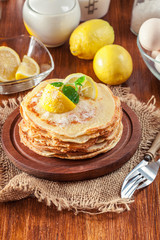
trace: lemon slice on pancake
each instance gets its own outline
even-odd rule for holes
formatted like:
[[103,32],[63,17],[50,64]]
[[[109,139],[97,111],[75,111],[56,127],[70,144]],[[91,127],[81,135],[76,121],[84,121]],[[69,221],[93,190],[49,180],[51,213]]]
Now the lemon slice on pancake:
[[69,75],[64,79],[63,83],[67,85],[73,85],[78,78],[85,76],[85,79],[83,83],[82,82],[82,86],[79,87],[79,94],[82,96],[88,97],[89,98],[96,99],[98,95],[98,90],[96,82],[90,77],[84,74],[80,73],[76,73]]
[[30,77],[36,75],[40,73],[40,68],[36,61],[32,58],[26,55],[24,55],[24,56],[21,63],[20,64],[17,70],[16,75],[16,80],[17,80]]
[[20,63],[20,59],[18,54],[12,49],[8,47],[4,46],[1,46],[0,49],[0,81],[5,82],[15,80],[15,74],[17,70]]
[[41,97],[40,102],[42,106],[46,111],[54,113],[62,113],[67,112],[72,110],[77,106],[68,98],[60,91],[57,88],[50,84],[47,84],[47,85],[44,90]]

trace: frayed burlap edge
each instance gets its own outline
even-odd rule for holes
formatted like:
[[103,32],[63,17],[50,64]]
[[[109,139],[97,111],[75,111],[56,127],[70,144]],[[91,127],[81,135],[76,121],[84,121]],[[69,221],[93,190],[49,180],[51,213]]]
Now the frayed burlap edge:
[[129,204],[135,201],[132,199],[123,199],[119,198],[108,202],[100,202],[90,199],[86,200],[88,201],[83,201],[79,202],[72,199],[68,200],[64,198],[58,198],[51,196],[50,196],[42,189],[38,187],[37,186],[37,179],[25,173],[22,173],[20,177],[20,175],[15,176],[1,191],[0,194],[0,202],[12,201],[19,200],[26,197],[33,196],[37,198],[39,202],[43,202],[48,206],[54,205],[57,209],[58,211],[67,210],[73,210],[76,215],[80,212],[87,213],[91,215],[99,214],[109,212],[121,213],[125,210],[130,210]]
[[[47,194],[44,188],[39,188],[37,183],[39,179],[22,172],[16,168],[10,163],[13,167],[9,166],[12,171],[12,178],[8,181],[7,173],[8,169],[8,165],[5,166],[3,161],[6,157],[2,151],[2,155],[0,161],[0,202],[17,200],[31,196],[35,197],[41,202],[45,202],[49,206],[54,205],[60,211],[64,209],[70,210],[74,210],[76,213],[80,212],[92,214],[97,214],[109,212],[113,212],[120,213],[126,210],[130,210],[130,204],[135,200],[131,199],[121,199],[119,192],[119,197],[105,202],[93,199],[81,199],[79,200],[62,198],[54,196],[54,194]],[[136,95],[131,94],[128,88],[115,87],[111,90],[115,93],[114,94],[120,97],[122,101],[126,103],[136,112],[142,112],[147,115],[152,123],[152,130],[149,135],[144,144],[140,144],[141,154],[138,156],[143,156],[144,152],[148,150],[153,140],[160,129],[160,112],[155,106],[155,99],[153,96],[147,104],[139,102],[135,96]],[[9,101],[4,101],[3,105],[0,109],[1,114],[0,121],[3,123],[9,113],[13,111],[13,109],[19,105],[21,100],[20,98],[16,101],[13,99],[9,99]],[[128,172],[135,166],[130,163],[130,169],[129,167]],[[142,160],[139,158],[136,164]],[[142,140],[143,138],[143,130],[142,132]]]

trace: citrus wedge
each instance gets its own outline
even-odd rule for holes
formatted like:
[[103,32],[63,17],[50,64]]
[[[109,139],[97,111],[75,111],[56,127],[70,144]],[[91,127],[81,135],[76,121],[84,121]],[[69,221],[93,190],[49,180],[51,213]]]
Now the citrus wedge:
[[82,96],[88,97],[89,98],[96,99],[98,95],[98,90],[96,82],[90,77],[84,74],[80,73],[76,73],[69,75],[64,79],[63,83],[67,85],[72,85],[73,87],[73,85],[78,78],[85,76],[85,80],[84,81],[82,84],[83,85],[79,87],[79,94]]
[[24,56],[21,63],[20,64],[18,68],[15,77],[16,75],[16,80],[17,80],[30,77],[36,75],[40,73],[40,68],[36,61],[32,58],[26,55],[24,55]]
[[12,49],[8,47],[2,46],[0,48],[0,81],[5,82],[15,80],[15,74],[17,70],[20,63],[20,59],[18,54]]
[[44,90],[41,97],[40,102],[42,106],[46,111],[54,113],[62,113],[67,112],[72,110],[77,106],[68,98],[60,91],[57,88],[50,84],[47,84],[47,85]]

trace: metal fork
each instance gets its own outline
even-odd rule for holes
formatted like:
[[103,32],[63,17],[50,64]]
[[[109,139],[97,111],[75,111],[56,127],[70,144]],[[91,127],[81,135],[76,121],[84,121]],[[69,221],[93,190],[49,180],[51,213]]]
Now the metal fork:
[[143,188],[147,186],[153,182],[156,177],[157,176],[160,165],[160,158],[159,160],[155,162],[151,162],[151,163],[145,166],[139,168],[130,175],[130,179],[123,189],[122,189],[121,193],[121,197],[124,198],[130,198],[136,190]]

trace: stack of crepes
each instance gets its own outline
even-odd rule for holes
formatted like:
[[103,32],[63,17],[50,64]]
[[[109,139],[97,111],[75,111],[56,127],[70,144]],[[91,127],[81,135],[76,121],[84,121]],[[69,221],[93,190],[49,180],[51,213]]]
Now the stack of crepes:
[[21,142],[30,149],[40,155],[48,157],[56,157],[66,159],[72,159],[74,160],[91,158],[101,153],[105,153],[114,147],[120,139],[123,131],[122,118],[122,110],[119,98],[113,95],[112,91],[105,85],[97,82],[98,95],[96,99],[93,99],[81,96],[79,101],[74,110],[63,113],[54,113],[46,111],[42,106],[40,101],[43,91],[47,84],[56,81],[64,81],[60,79],[50,79],[41,83],[25,96],[21,104],[21,113],[22,119],[19,125],[19,130]]

